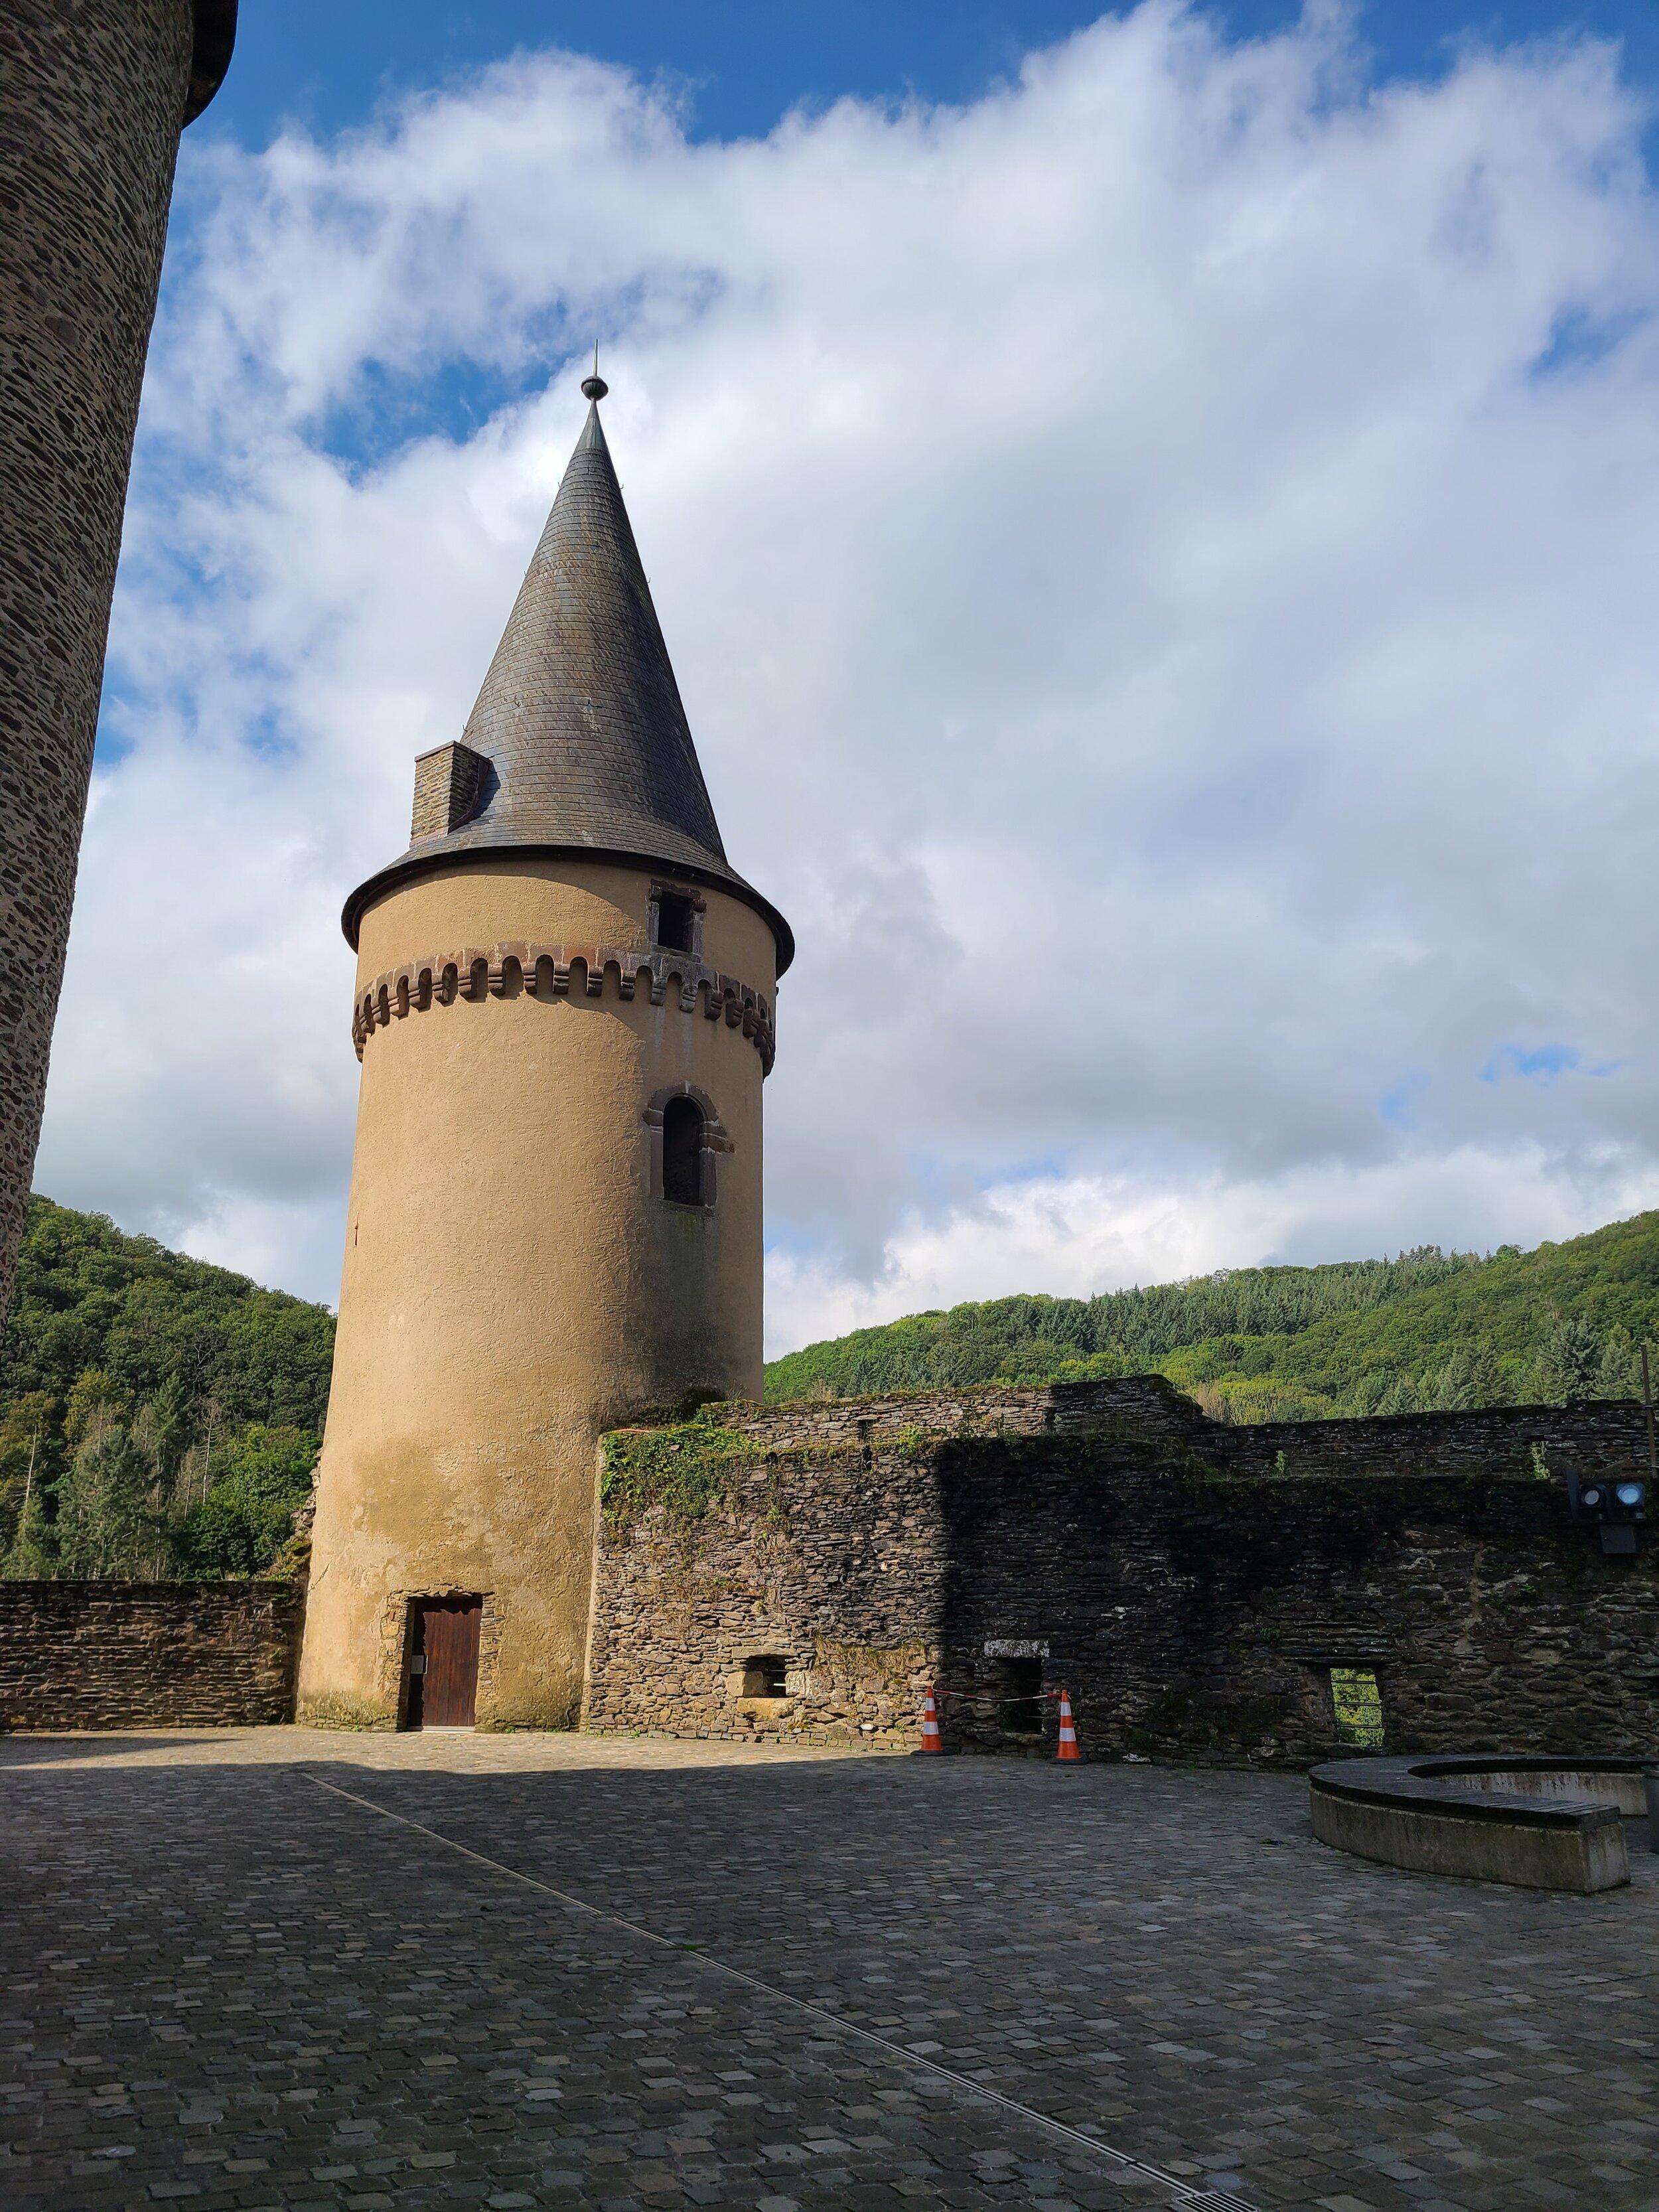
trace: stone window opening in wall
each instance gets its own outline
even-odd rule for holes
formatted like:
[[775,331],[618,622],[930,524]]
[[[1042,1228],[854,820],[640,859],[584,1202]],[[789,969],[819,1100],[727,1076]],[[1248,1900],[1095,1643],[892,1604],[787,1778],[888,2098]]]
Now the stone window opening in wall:
[[782,1698],[787,1693],[786,1686],[787,1659],[781,1655],[760,1655],[745,1658],[743,1663],[743,1693],[744,1698]]
[[998,1724],[1007,1732],[1024,1735],[1041,1735],[1042,1724],[1043,1660],[1039,1656],[1001,1657],[997,1662],[999,1694]]
[[684,953],[694,957],[701,958],[702,923],[706,903],[701,895],[685,889],[655,883],[651,887],[648,908],[649,939],[652,949]]
[[1344,1743],[1365,1748],[1382,1749],[1384,1741],[1383,1715],[1378,1682],[1374,1671],[1348,1668],[1333,1668],[1330,1671],[1330,1687],[1338,1740]]
[[650,1185],[653,1195],[672,1204],[708,1211],[716,1203],[716,1158],[734,1149],[706,1094],[688,1084],[678,1084],[656,1094],[644,1112],[650,1150]]
[[704,1205],[702,1166],[704,1115],[696,1099],[684,1097],[670,1099],[663,1111],[663,1195],[669,1202],[690,1206]]
[[664,894],[659,900],[658,943],[661,949],[690,952],[692,912],[689,899],[675,894]]

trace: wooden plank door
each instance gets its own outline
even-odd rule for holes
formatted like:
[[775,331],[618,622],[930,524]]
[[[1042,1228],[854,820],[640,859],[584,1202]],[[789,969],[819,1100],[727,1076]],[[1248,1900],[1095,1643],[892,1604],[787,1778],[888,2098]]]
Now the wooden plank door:
[[417,1607],[412,1654],[416,1662],[412,1671],[409,1717],[410,1728],[471,1728],[474,1723],[482,1607],[479,1598],[461,1597],[422,1601]]

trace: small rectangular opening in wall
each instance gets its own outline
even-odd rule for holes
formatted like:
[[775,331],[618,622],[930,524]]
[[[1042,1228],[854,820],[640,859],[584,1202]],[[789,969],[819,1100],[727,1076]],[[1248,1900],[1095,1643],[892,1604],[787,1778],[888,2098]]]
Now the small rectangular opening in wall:
[[690,952],[693,949],[693,904],[689,896],[664,891],[659,894],[658,945],[665,950]]
[[1041,1656],[1004,1656],[997,1661],[1000,1701],[997,1717],[999,1726],[1012,1733],[1036,1735],[1042,1733],[1043,1661]]
[[1382,1748],[1384,1741],[1383,1717],[1379,1686],[1374,1671],[1334,1667],[1330,1671],[1331,1692],[1339,1741],[1366,1748]]
[[746,1658],[743,1664],[743,1695],[746,1698],[782,1698],[786,1694],[787,1658],[778,1655],[762,1655]]

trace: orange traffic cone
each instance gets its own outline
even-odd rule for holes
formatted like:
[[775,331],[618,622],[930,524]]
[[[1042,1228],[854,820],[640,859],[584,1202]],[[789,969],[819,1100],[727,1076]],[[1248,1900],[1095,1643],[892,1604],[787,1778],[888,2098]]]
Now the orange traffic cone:
[[1073,1713],[1066,1691],[1062,1686],[1059,1693],[1059,1738],[1055,1759],[1060,1762],[1080,1762],[1080,1755]]
[[934,1691],[930,1684],[925,1692],[920,1751],[923,1753],[942,1754],[944,1749],[939,1725]]

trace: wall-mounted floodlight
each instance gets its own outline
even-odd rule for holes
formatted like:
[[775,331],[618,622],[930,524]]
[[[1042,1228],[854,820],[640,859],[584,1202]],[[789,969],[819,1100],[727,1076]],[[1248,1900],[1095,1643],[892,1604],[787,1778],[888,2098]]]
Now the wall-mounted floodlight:
[[1638,1528],[1646,1520],[1647,1483],[1638,1479],[1585,1478],[1571,1469],[1565,1470],[1571,1516],[1574,1521],[1597,1527],[1603,1554],[1631,1556],[1638,1551]]

